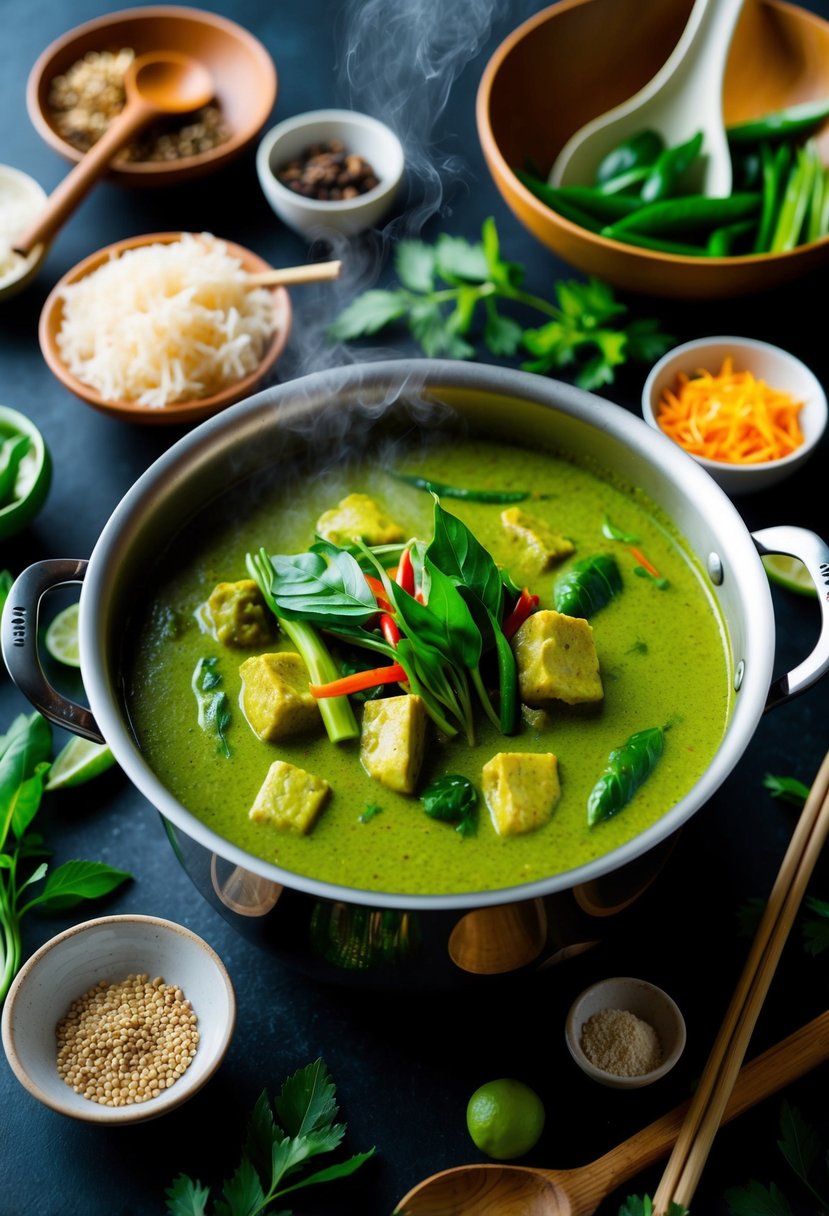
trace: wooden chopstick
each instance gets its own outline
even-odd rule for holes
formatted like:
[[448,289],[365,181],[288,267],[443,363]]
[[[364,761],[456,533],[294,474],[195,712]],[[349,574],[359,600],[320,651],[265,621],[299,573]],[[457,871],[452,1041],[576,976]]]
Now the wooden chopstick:
[[339,276],[341,268],[341,261],[334,261],[311,263],[294,267],[276,268],[262,272],[247,274],[245,284],[252,287],[259,286],[282,286],[333,280]]
[[829,833],[829,756],[828,752],[813,784],[789,844],[743,970],[653,1200],[653,1216],[666,1216],[670,1203],[689,1206],[741,1066],[757,1020],[781,954],[820,853]]

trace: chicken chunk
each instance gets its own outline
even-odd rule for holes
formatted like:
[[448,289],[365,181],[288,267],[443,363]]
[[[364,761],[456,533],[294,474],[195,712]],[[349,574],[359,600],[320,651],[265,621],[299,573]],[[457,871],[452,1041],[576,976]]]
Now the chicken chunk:
[[551,700],[561,700],[568,704],[597,702],[603,699],[603,689],[592,628],[585,619],[572,617],[550,610],[542,610],[531,615],[521,626],[511,641],[517,664],[521,700],[531,706],[542,705]]
[[403,529],[390,518],[374,500],[365,494],[352,493],[341,500],[338,505],[321,515],[316,524],[316,531],[321,537],[341,546],[360,539],[368,546],[393,543],[404,540]]
[[331,788],[328,782],[298,767],[277,759],[272,764],[249,812],[250,819],[257,823],[270,825],[282,830],[298,834],[307,834],[313,827],[330,793]]
[[248,648],[265,646],[272,640],[274,633],[273,619],[267,608],[258,585],[251,578],[233,582],[219,582],[207,599],[207,614],[218,641],[229,647]]
[[523,546],[532,556],[541,571],[547,570],[574,552],[576,548],[570,539],[553,531],[547,524],[515,506],[504,510],[501,514],[502,525],[512,539]]
[[404,694],[403,695],[366,702],[364,707],[361,740],[361,759],[364,767],[370,776],[389,788],[402,793],[414,793],[424,755],[427,719],[425,707],[421,696]]
[[492,757],[482,768],[482,789],[496,831],[501,837],[535,831],[549,821],[560,796],[560,786],[557,757],[552,753],[517,753],[501,752]]
[[241,702],[246,718],[257,735],[265,741],[274,741],[312,729],[321,721],[317,702],[310,692],[307,670],[299,654],[292,652],[277,652],[254,656],[244,661],[239,668],[242,684]]

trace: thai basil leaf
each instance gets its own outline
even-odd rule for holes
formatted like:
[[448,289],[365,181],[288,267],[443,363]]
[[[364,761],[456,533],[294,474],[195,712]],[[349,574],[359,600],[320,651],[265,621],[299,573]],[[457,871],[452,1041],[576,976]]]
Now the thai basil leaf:
[[225,734],[232,720],[226,693],[220,689],[222,677],[218,669],[218,661],[215,657],[201,658],[196,665],[191,681],[191,686],[197,701],[199,726],[208,733],[215,735],[219,745],[219,749],[227,759],[232,753]]
[[358,563],[350,553],[327,542],[318,542],[309,553],[286,556],[276,555],[271,558],[274,573],[270,592],[281,617],[322,625],[330,625],[333,619],[340,620],[346,618],[357,623],[364,623],[377,613],[377,604]]
[[605,515],[602,526],[602,534],[609,539],[631,544],[636,544],[639,540],[638,536],[630,533],[626,533],[614,525],[608,516]]
[[67,862],[49,873],[42,893],[32,900],[30,906],[38,906],[46,910],[55,911],[71,907],[86,899],[95,899],[108,894],[133,875],[100,862],[73,860]]
[[614,558],[606,554],[599,554],[584,559],[576,563],[559,578],[554,587],[554,606],[558,612],[575,617],[588,618],[607,604],[622,588],[621,574]]
[[619,812],[631,799],[637,790],[650,774],[662,754],[664,745],[664,731],[662,727],[655,727],[634,733],[623,745],[610,753],[605,771],[599,779],[588,797],[587,820],[591,827]]
[[39,765],[50,760],[52,743],[51,727],[45,718],[36,712],[29,716],[21,715],[14,721],[0,744],[0,848],[4,843],[6,833],[15,811],[15,806],[21,785],[34,775]]
[[428,585],[423,588],[427,604],[422,604],[394,583],[390,587],[395,606],[411,639],[417,644],[422,640],[439,652],[450,663],[456,663],[469,670],[478,664],[482,650],[482,638],[468,607],[457,588],[448,577],[427,556],[424,560],[424,574]]
[[433,538],[426,550],[426,555],[456,586],[468,588],[480,601],[496,620],[500,620],[503,600],[503,584],[500,572],[493,558],[462,521],[444,510],[436,496],[435,501]]
[[477,789],[467,777],[457,774],[447,774],[433,781],[423,792],[420,799],[428,816],[439,820],[457,824],[456,830],[464,837],[473,833],[476,826],[476,812],[478,797]]

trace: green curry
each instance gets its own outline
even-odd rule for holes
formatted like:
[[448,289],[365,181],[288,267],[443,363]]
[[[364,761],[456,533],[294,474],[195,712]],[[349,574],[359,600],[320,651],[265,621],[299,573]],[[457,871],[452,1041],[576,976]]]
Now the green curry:
[[[502,734],[495,715],[474,710],[474,744],[461,729],[452,738],[432,720],[413,793],[400,793],[369,775],[360,757],[360,739],[331,743],[320,720],[292,735],[269,743],[254,733],[240,704],[242,664],[260,652],[277,653],[297,649],[272,621],[273,639],[243,648],[227,646],[205,628],[204,605],[217,583],[248,578],[247,553],[300,554],[310,549],[319,520],[347,495],[364,494],[409,537],[431,540],[436,510],[433,494],[393,473],[423,473],[423,455],[400,455],[395,470],[377,461],[342,466],[317,477],[298,477],[279,492],[241,512],[237,501],[212,515],[206,542],[204,518],[182,531],[162,565],[150,601],[138,622],[126,687],[129,714],[138,743],[156,773],[181,803],[215,832],[247,851],[294,873],[353,888],[393,893],[434,894],[491,890],[527,883],[580,866],[622,845],[659,819],[701,777],[723,737],[731,705],[730,653],[722,622],[694,559],[673,527],[640,493],[553,455],[466,439],[428,451],[428,478],[446,486],[488,488],[498,494],[529,492],[510,516],[504,503],[440,496],[440,506],[467,527],[505,573],[506,586],[533,592],[540,611],[554,609],[556,589],[584,558],[600,558],[616,568],[617,586],[589,620],[604,692],[600,700],[571,704],[559,699],[521,710],[509,735]],[[560,796],[550,817],[534,830],[500,835],[481,795],[472,829],[428,816],[419,795],[443,774],[465,777],[480,792],[484,765],[501,752],[556,757]],[[275,759],[329,783],[330,795],[309,832],[286,831],[249,815]],[[613,817],[587,816],[588,802],[614,751],[633,735],[667,727],[658,761]],[[541,558],[521,512],[532,518],[536,530],[564,541],[563,551]],[[345,641],[327,639],[338,668],[355,652]],[[357,723],[375,702],[349,698]],[[389,656],[363,652],[364,666],[382,666]],[[402,686],[393,683],[378,691],[400,696]]]

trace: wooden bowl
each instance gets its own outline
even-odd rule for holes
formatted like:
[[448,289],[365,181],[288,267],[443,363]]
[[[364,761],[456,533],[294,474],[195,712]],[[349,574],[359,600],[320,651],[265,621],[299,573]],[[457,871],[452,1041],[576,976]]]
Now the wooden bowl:
[[[784,253],[715,258],[674,256],[633,247],[589,232],[550,210],[521,184],[513,170],[531,165],[545,179],[564,142],[585,123],[631,96],[655,74],[676,43],[690,13],[691,0],[650,0],[645,19],[640,0],[563,0],[520,25],[498,47],[487,64],[479,86],[476,110],[478,132],[487,164],[501,194],[518,219],[540,242],[573,266],[624,289],[672,298],[713,299],[761,292],[797,278],[829,261],[829,237]],[[829,22],[780,0],[758,0],[746,5],[736,29],[726,71],[723,105],[727,125],[829,94]],[[829,162],[829,131],[825,130],[819,141],[824,160]]]
[[[274,296],[277,326],[258,366],[254,371],[211,396],[155,407],[124,400],[108,400],[71,373],[63,361],[57,342],[63,319],[62,291],[67,285],[75,283],[113,257],[117,257],[129,250],[155,243],[173,243],[181,238],[181,232],[164,232],[127,238],[99,250],[76,265],[57,282],[44,303],[40,317],[38,334],[42,354],[51,371],[62,384],[83,401],[104,413],[124,420],[148,425],[189,424],[203,420],[247,396],[259,385],[284,349],[291,328],[292,312],[289,296],[283,287],[275,289]],[[270,269],[268,263],[251,251],[230,241],[223,241],[228,254],[238,259],[244,269],[253,274]]]
[[35,127],[48,144],[70,161],[79,161],[83,154],[59,134],[49,112],[48,97],[51,81],[90,51],[115,51],[129,47],[137,54],[160,49],[178,51],[199,59],[212,74],[217,102],[231,131],[230,139],[213,148],[192,156],[169,161],[137,162],[118,160],[106,178],[122,185],[167,186],[223,168],[254,141],[269,117],[276,99],[277,75],[273,60],[263,45],[245,29],[225,17],[198,9],[174,6],[150,6],[111,13],[75,27],[51,43],[36,60],[27,82],[27,109]]

